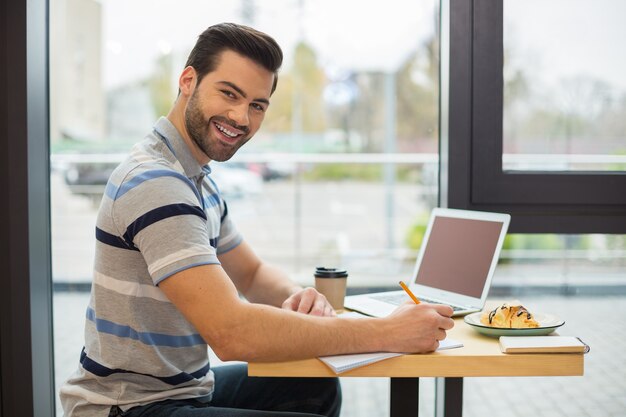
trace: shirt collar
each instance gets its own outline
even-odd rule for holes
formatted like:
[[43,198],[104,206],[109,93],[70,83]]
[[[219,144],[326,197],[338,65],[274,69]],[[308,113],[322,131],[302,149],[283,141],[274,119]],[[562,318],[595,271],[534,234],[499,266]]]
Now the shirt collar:
[[157,133],[165,142],[168,147],[183,167],[186,175],[190,178],[195,178],[202,177],[207,174],[210,174],[211,170],[208,164],[204,166],[200,165],[192,155],[191,151],[178,131],[171,121],[165,117],[160,117],[154,125],[154,129]]

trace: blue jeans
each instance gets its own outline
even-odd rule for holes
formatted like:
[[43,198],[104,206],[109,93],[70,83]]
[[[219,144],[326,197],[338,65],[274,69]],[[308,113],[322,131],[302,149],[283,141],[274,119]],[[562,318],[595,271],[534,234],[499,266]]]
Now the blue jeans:
[[274,416],[287,417],[339,417],[341,403],[341,390],[338,378],[291,378],[247,377],[247,364],[229,365],[212,368],[215,374],[215,389],[210,403],[203,403],[192,399],[186,400],[167,400],[132,408],[124,412],[114,405],[108,417],[118,416],[127,417],[270,417]]

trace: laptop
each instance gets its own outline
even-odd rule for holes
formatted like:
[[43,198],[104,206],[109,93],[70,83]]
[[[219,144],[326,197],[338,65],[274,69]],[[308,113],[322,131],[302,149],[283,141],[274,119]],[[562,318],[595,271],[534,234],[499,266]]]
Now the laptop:
[[[411,290],[421,301],[450,305],[454,311],[454,316],[459,316],[482,310],[486,300],[502,246],[510,221],[510,214],[439,208],[435,208],[432,212],[425,233],[410,282],[405,281]],[[344,307],[375,317],[386,317],[401,304],[410,299],[403,289],[398,290],[349,296],[345,298]]]

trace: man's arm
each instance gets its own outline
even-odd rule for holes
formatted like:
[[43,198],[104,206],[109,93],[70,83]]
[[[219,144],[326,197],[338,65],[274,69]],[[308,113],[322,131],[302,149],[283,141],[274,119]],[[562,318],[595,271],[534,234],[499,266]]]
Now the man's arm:
[[235,248],[218,256],[223,268],[235,285],[238,291],[242,294],[251,302],[277,306],[281,306],[284,300],[298,291],[302,288],[290,280],[285,273],[278,268],[263,262],[244,240]]
[[453,326],[453,321],[448,317],[453,313],[449,307],[424,304],[417,305],[408,303],[400,307],[392,316],[378,319],[374,318],[360,319],[320,317],[259,304],[249,303],[239,298],[237,291],[230,278],[219,265],[204,265],[187,269],[175,274],[161,282],[159,286],[169,299],[195,327],[215,352],[222,360],[271,361],[299,359],[334,354],[380,351],[411,352],[425,352],[434,350],[445,336],[445,331]]
[[323,295],[311,288],[304,289],[289,279],[287,275],[279,268],[263,262],[254,252],[250,246],[244,241],[235,248],[219,256],[222,266],[235,285],[238,291],[246,297],[250,302],[271,305],[309,314],[330,316],[334,315],[334,311]]

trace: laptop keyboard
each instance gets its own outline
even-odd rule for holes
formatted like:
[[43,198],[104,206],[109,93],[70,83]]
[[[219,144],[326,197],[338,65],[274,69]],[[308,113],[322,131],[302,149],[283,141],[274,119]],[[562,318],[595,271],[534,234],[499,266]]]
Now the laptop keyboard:
[[[370,297],[377,300],[389,303],[393,305],[399,305],[408,300],[408,296],[404,293],[386,294],[381,294],[371,295]],[[433,304],[444,304],[444,303],[434,300],[422,297],[420,297],[420,301]],[[458,306],[449,305],[453,308],[453,311],[460,311],[466,309]]]

